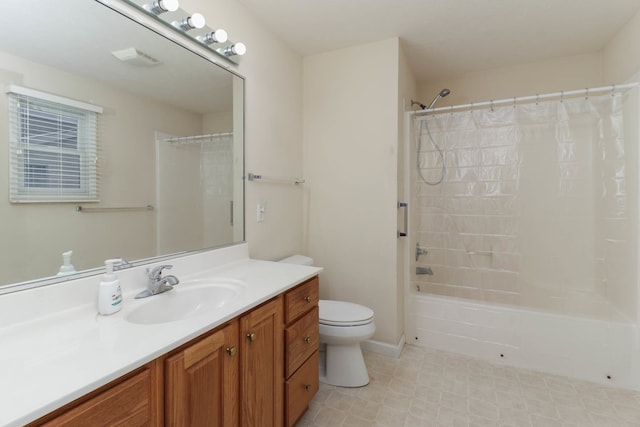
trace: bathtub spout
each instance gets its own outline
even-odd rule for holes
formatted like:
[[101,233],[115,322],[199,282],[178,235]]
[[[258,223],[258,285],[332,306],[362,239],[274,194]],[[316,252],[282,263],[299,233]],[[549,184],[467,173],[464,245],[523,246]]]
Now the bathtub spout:
[[431,268],[429,267],[416,267],[416,274],[419,275],[432,275],[434,274]]

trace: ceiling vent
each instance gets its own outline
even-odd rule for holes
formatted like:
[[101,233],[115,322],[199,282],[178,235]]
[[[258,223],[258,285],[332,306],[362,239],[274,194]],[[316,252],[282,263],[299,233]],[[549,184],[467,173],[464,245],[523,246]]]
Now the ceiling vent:
[[159,65],[162,63],[158,60],[145,53],[140,51],[133,47],[128,48],[111,52],[115,57],[124,62],[135,66],[144,67],[149,67]]

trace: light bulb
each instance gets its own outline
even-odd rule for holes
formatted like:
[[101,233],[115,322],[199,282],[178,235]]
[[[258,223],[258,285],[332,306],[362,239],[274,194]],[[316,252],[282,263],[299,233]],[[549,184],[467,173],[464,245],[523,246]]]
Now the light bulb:
[[184,31],[188,31],[194,29],[199,29],[205,27],[205,19],[203,15],[199,13],[195,13],[181,21],[175,21],[171,24]]
[[226,56],[232,56],[236,55],[241,56],[245,54],[246,52],[246,46],[242,43],[235,43],[237,44],[230,45],[223,49],[222,53]]
[[168,11],[173,12],[179,8],[179,4],[178,0],[156,0],[156,1],[144,5],[143,8],[157,15],[159,15]]
[[198,36],[198,40],[207,45],[217,43],[222,43],[227,42],[228,38],[227,32],[223,29],[220,29],[213,31],[201,36]]

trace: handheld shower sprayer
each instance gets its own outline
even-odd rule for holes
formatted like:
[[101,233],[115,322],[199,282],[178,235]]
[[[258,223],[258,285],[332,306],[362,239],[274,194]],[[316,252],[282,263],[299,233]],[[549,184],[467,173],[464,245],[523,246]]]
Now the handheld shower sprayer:
[[[428,124],[426,120],[421,120],[418,131],[417,144],[416,166],[417,166],[418,173],[423,182],[428,185],[438,185],[444,180],[446,173],[445,157],[444,153],[431,134]],[[420,163],[420,159],[422,150],[422,135],[423,123],[426,130],[426,132],[433,146],[436,150],[439,156],[441,163],[441,174],[439,179],[435,181],[429,181],[423,174],[422,167]],[[419,105],[422,110],[428,110],[432,109],[438,100],[449,95],[451,91],[445,87],[436,95],[428,107],[421,103],[412,100],[411,105]],[[419,256],[416,252],[416,258]]]
[[445,88],[439,92],[429,105],[428,107],[424,104],[418,101],[411,100],[411,106],[417,105],[423,110],[428,109],[426,110],[431,109],[440,98],[443,98],[449,95],[451,91],[449,89]]
[[446,88],[444,89],[442,89],[434,98],[427,108],[427,109],[431,109],[440,98],[443,98],[449,95],[450,94],[450,90]]

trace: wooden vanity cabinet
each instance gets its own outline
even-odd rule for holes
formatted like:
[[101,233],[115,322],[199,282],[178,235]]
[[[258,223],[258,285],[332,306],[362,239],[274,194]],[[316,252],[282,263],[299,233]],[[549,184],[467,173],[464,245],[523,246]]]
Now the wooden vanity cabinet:
[[84,427],[88,425],[117,426],[163,426],[162,401],[162,366],[160,360],[156,360],[106,385],[28,425],[31,426],[45,426]]
[[28,426],[181,426],[214,426],[234,427],[293,426],[302,415],[318,389],[318,358],[319,338],[318,305],[318,277],[307,281],[188,343],[81,398],[33,422]]
[[178,427],[187,426],[221,426],[238,426],[238,386],[239,382],[238,321],[234,320],[226,326],[204,337],[198,339],[168,356],[165,362],[165,425]]
[[319,344],[319,282],[317,276],[284,293],[284,300],[285,322],[285,426],[292,427],[304,413],[308,407],[309,403],[319,389],[319,362],[318,358]]
[[240,358],[241,362],[240,383],[240,423],[242,427],[283,426],[283,332],[282,295],[260,306],[240,317]]

